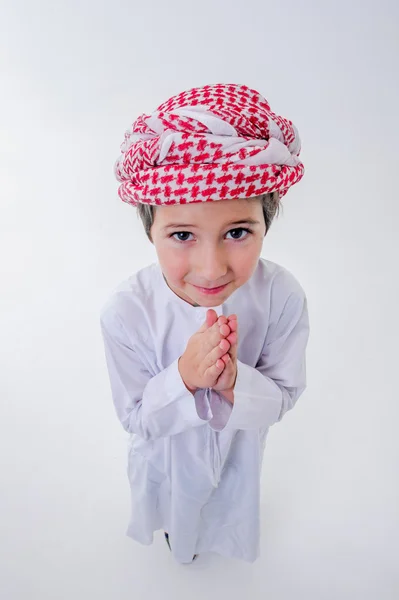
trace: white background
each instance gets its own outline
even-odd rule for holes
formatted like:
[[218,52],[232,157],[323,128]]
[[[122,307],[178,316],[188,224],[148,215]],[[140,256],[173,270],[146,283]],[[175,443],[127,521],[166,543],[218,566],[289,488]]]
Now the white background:
[[[155,2],[75,0],[2,0],[0,11],[0,119],[1,239],[0,594],[5,600],[123,600],[133,598],[241,598],[281,600],[393,600],[399,597],[398,370],[398,168],[399,4],[395,1],[309,1]],[[112,170],[124,132],[141,112],[148,113],[173,94],[195,86],[218,82],[244,83],[261,91],[276,112],[293,120],[301,134],[306,175],[285,197],[285,210],[264,242],[263,256],[286,266],[300,280],[308,295],[312,329],[308,355],[308,388],[293,411],[270,430],[264,463],[261,558],[253,565],[215,557],[188,568],[174,564],[159,533],[152,547],[142,547],[124,536],[129,514],[129,489],[125,470],[126,436],[113,410],[99,326],[99,310],[116,284],[156,258],[132,207],[120,202]]]

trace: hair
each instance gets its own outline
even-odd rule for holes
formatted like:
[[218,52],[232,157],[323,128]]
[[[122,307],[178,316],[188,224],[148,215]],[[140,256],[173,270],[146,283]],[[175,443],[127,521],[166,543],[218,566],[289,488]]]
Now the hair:
[[[258,196],[261,200],[266,229],[265,235],[268,231],[275,216],[279,214],[281,204],[280,203],[279,192],[271,192],[273,193],[268,193]],[[154,210],[157,206],[143,203],[138,203],[137,208],[137,214],[141,219],[148,239],[152,242],[150,231],[154,221]]]

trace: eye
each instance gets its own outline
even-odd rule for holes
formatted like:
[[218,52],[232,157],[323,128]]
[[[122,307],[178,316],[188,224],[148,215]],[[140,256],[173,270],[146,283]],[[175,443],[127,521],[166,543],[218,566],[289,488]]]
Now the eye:
[[[250,229],[244,228],[236,228],[231,230],[225,235],[232,234],[232,239],[237,240],[245,239],[245,238],[249,236],[247,235],[252,233]],[[246,235],[241,235],[244,231]]]
[[[171,237],[177,241],[181,242],[185,242],[188,241],[187,236],[193,235],[189,232],[183,231],[180,232],[176,232],[172,234],[171,234],[170,238]],[[179,237],[174,237],[177,236]]]

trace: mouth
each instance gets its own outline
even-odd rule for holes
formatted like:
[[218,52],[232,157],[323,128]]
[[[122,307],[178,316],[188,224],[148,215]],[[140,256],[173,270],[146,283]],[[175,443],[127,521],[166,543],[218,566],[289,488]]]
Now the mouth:
[[200,293],[208,295],[217,294],[224,290],[226,288],[228,284],[225,284],[225,285],[217,287],[211,288],[205,288],[197,286],[193,285]]

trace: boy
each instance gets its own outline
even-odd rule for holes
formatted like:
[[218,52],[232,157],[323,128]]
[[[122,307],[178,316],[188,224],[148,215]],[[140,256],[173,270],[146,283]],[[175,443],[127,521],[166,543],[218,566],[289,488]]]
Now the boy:
[[309,332],[306,298],[301,286],[287,270],[260,257],[263,241],[282,197],[303,175],[298,132],[291,122],[273,113],[263,96],[245,86],[217,84],[184,92],[163,103],[153,115],[139,117],[126,137],[116,167],[121,199],[138,207],[147,235],[155,247],[159,261],[141,270],[118,287],[102,310],[101,323],[113,399],[118,417],[131,438],[128,461],[132,509],[127,535],[144,544],[152,543],[154,530],[163,529],[174,558],[181,563],[189,563],[201,552],[211,551],[253,562],[259,555],[259,512],[261,461],[268,428],[292,408],[305,387],[305,351]]

